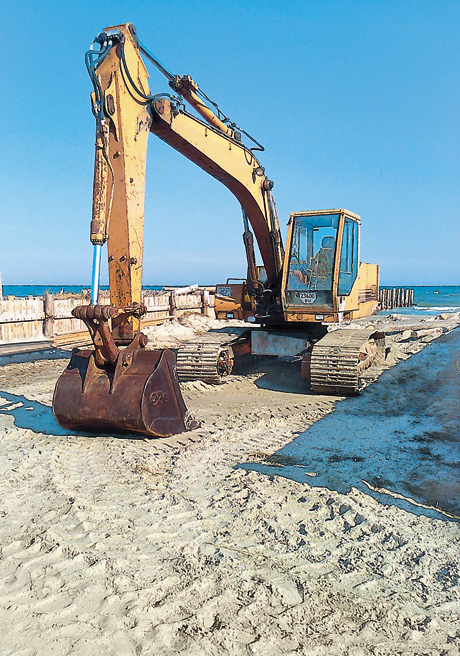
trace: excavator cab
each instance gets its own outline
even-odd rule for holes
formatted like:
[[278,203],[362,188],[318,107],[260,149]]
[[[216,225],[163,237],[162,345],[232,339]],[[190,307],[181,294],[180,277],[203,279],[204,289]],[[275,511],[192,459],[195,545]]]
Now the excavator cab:
[[294,320],[311,321],[325,320],[325,314],[332,320],[337,320],[344,298],[350,295],[358,279],[359,263],[359,235],[360,217],[345,210],[325,210],[323,211],[295,213],[291,215],[288,234],[288,247],[286,253],[283,284],[284,309],[289,318],[295,316]]

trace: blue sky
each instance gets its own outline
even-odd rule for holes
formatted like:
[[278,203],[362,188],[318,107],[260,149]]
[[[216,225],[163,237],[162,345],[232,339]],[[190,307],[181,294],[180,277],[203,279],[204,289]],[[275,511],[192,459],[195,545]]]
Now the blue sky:
[[[175,73],[191,75],[234,121],[265,144],[260,160],[275,183],[274,194],[283,231],[291,211],[344,207],[362,216],[361,260],[381,264],[381,284],[459,284],[460,138],[460,3],[446,0],[416,1],[333,0],[224,2],[197,1],[180,2],[37,2],[3,3],[1,111],[2,129],[0,270],[5,284],[89,284],[92,252],[89,240],[94,149],[94,121],[89,104],[90,82],[82,59],[93,37],[106,26],[129,21],[135,23],[141,41]],[[145,237],[144,282],[150,284],[214,283],[246,275],[240,207],[229,191],[152,135],[148,150]],[[151,92],[168,91],[165,79],[149,65]]]

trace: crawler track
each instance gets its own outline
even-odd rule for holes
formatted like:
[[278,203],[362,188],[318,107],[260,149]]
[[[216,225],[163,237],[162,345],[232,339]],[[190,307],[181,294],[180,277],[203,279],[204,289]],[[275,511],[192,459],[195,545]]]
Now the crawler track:
[[232,346],[240,340],[240,335],[215,332],[209,332],[186,343],[179,348],[177,355],[177,370],[180,381],[201,380],[208,383],[217,384],[223,381],[221,379],[232,372],[234,356]]
[[311,358],[311,384],[313,392],[322,394],[351,395],[358,393],[360,386],[359,378],[361,373],[373,363],[380,347],[383,347],[383,335],[373,330],[344,330],[331,331],[314,346]]

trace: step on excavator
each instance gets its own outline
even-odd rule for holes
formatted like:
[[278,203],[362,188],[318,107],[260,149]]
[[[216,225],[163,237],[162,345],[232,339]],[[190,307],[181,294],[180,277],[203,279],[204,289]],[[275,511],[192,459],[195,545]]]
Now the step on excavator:
[[[255,355],[300,355],[302,375],[310,379],[313,392],[342,395],[358,393],[360,375],[373,361],[382,341],[382,335],[370,330],[340,329],[329,332],[326,326],[374,314],[378,307],[378,265],[359,263],[360,217],[344,209],[297,212],[290,215],[286,250],[283,245],[271,182],[254,153],[264,150],[260,143],[229,119],[190,76],[174,75],[140,42],[133,24],[106,27],[94,40],[84,59],[94,89],[91,95],[92,111],[96,120],[96,140],[92,216],[90,237],[94,250],[90,305],[76,307],[72,313],[87,325],[95,348],[75,350],[55,389],[52,408],[59,423],[67,429],[98,431],[133,431],[152,436],[166,436],[193,429],[200,425],[188,414],[177,380],[202,380],[216,384],[232,371],[235,355],[250,352]],[[216,316],[237,317],[249,321],[246,333],[210,332],[183,345],[178,351],[146,349],[147,338],[141,331],[141,320],[147,309],[141,303],[146,154],[148,135],[152,133],[218,180],[233,193],[241,207],[244,228],[243,239],[247,262],[247,279],[216,286]],[[98,305],[101,249],[107,243],[111,305]],[[166,77],[172,93],[150,93],[147,72],[142,55]],[[254,240],[258,246],[263,265],[257,266]]]

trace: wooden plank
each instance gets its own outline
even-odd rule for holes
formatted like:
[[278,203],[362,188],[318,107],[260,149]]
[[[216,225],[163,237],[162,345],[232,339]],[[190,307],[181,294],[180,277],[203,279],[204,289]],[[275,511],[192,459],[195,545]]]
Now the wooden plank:
[[[74,308],[85,303],[86,299],[82,297],[59,298],[54,295],[46,295],[46,297],[14,298],[3,299],[0,303],[0,343],[32,342],[49,337],[58,338],[68,335],[70,341],[76,333],[85,334],[86,328],[83,322],[74,318],[71,313]],[[147,309],[147,314],[142,322],[142,326],[158,325],[166,322],[175,316],[179,317],[188,312],[204,314],[214,317],[214,296],[199,289],[186,293],[178,293],[174,290],[143,295],[143,301]],[[102,294],[100,298],[100,304],[110,304],[109,294]]]

